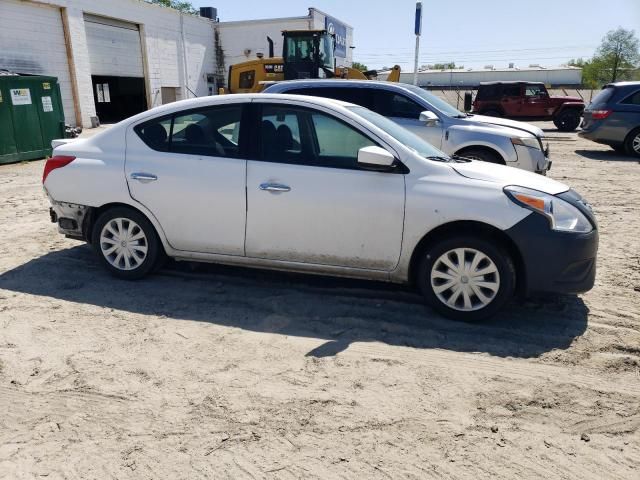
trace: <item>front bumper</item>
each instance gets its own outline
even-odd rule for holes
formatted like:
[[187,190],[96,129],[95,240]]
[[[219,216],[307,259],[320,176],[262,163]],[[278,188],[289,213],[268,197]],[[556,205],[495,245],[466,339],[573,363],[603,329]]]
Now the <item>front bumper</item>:
[[523,278],[522,292],[528,295],[542,293],[559,293],[574,294],[588,291],[594,286],[596,271],[596,262],[599,238],[597,228],[585,234],[552,231],[547,219],[539,214],[533,212],[506,232],[520,251],[523,263]]
[[536,173],[545,175],[547,171],[551,169],[552,162],[550,159],[549,147],[542,149],[531,148],[526,146],[516,145],[515,148],[518,160],[518,164],[523,168]]

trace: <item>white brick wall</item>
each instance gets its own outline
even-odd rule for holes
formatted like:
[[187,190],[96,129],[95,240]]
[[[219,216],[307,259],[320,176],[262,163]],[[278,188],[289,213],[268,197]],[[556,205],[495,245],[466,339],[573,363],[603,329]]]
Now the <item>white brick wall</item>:
[[75,124],[75,119],[70,72],[68,67],[60,9],[45,5],[30,4],[14,0],[0,0],[0,69],[6,69],[23,73],[57,76],[62,94],[64,114],[67,120]]
[[0,0],[0,60],[5,56],[1,52],[7,50],[6,45],[11,45],[10,50],[28,52],[24,59],[34,58],[42,71],[32,72],[56,76],[60,79],[66,119],[70,123],[75,124],[73,97],[60,16],[60,7],[66,8],[73,55],[74,68],[78,86],[77,91],[83,126],[90,127],[90,117],[96,115],[91,82],[91,68],[83,13],[113,18],[137,24],[141,27],[142,45],[146,54],[148,97],[153,107],[161,104],[160,90],[162,86],[180,88],[180,98],[188,98],[193,96],[190,90],[198,96],[207,94],[206,74],[215,72],[214,30],[211,21],[199,17],[180,14],[174,10],[147,4],[139,0],[34,0],[28,1]]

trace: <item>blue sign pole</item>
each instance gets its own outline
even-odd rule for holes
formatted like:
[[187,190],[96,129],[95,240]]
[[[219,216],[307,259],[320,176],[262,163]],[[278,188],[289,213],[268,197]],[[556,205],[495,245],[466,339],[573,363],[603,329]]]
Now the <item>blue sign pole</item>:
[[414,31],[416,36],[415,55],[414,68],[414,73],[413,84],[417,86],[418,84],[418,71],[419,55],[420,39],[422,28],[422,0],[417,0],[416,4],[415,23],[415,27]]

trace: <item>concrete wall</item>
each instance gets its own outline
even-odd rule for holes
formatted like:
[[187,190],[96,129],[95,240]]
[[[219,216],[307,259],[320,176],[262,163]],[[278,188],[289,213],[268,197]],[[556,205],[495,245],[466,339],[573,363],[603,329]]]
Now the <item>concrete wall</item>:
[[[480,82],[493,81],[531,81],[542,82],[548,85],[559,85],[563,86],[574,85],[579,86],[582,82],[582,70],[578,68],[568,68],[546,69],[533,68],[529,69],[478,70],[455,70],[418,72],[418,81],[420,86],[451,86],[455,88],[472,87],[477,87]],[[408,83],[413,83],[413,73],[401,73],[401,82]]]
[[[206,75],[215,73],[215,53],[213,27],[210,20],[190,15],[183,15],[173,10],[147,4],[138,0],[34,0],[28,1],[0,0],[0,38],[3,51],[12,51],[12,62],[2,61],[8,56],[0,53],[0,68],[9,68],[27,73],[39,73],[56,76],[65,84],[62,93],[67,122],[73,124],[80,123],[85,127],[90,126],[90,117],[96,115],[91,80],[91,68],[83,13],[119,19],[139,25],[143,52],[148,101],[150,108],[161,104],[161,87],[178,87],[179,98],[193,97],[193,92],[198,96],[208,94]],[[62,26],[65,22],[68,26],[68,36],[71,48],[71,56],[67,62]],[[40,71],[28,71],[24,68],[10,68],[17,63],[32,63]],[[54,17],[63,17],[56,24]],[[33,11],[48,12],[34,15]]]

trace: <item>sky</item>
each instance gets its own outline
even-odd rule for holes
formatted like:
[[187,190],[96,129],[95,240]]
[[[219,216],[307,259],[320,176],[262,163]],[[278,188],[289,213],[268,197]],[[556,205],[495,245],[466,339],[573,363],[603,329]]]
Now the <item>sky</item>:
[[[520,67],[536,64],[547,66],[557,66],[572,58],[591,57],[606,32],[621,26],[635,31],[640,39],[640,0],[537,0],[533,1],[511,0],[423,0],[423,27],[420,51],[420,65],[455,61],[458,66],[463,65],[467,68],[480,68],[486,65],[505,67],[511,62]],[[354,60],[365,64],[371,69],[400,64],[404,71],[413,71],[415,39],[413,32],[415,0],[263,0],[190,0],[194,6],[216,6],[221,21],[242,20],[306,15],[309,7],[315,7],[354,27]]]

